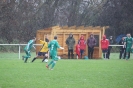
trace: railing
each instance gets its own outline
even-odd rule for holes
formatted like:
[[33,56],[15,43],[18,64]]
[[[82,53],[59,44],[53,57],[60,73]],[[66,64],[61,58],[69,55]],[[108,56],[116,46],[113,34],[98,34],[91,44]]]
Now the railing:
[[[8,46],[19,46],[19,60],[21,56],[20,57],[21,50],[21,46],[28,45],[26,44],[0,44],[0,45],[5,46],[5,45]],[[43,45],[41,44],[33,44],[36,45]]]

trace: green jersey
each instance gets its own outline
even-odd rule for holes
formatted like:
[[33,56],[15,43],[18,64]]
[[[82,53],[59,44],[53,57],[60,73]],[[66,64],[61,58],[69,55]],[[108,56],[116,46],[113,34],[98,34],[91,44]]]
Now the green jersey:
[[48,48],[50,49],[50,55],[52,58],[52,59],[56,60],[57,58],[56,59],[57,55],[57,48],[60,48],[60,46],[57,41],[58,40],[53,40],[48,44]]
[[30,40],[24,49],[28,51],[30,51],[33,46],[34,42],[34,40]]
[[126,44],[126,48],[127,47],[131,48],[133,43],[133,41],[132,37],[127,37],[125,40]]
[[60,46],[57,41],[58,40],[53,40],[49,43],[48,48],[50,48],[50,52],[57,52],[57,48],[61,47]]

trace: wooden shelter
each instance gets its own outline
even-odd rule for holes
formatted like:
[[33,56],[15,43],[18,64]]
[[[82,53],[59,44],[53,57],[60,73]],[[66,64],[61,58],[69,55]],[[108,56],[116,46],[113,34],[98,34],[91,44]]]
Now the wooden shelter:
[[[44,40],[46,34],[48,34],[48,36],[49,40],[53,40],[53,39],[56,34],[58,38],[58,41],[60,45],[61,46],[65,48],[64,50],[60,50],[60,48],[58,51],[58,55],[62,56],[63,58],[67,58],[68,50],[67,46],[65,42],[68,37],[70,33],[72,33],[74,38],[76,42],[75,44],[76,46],[76,44],[82,34],[84,37],[86,41],[92,32],[93,33],[95,38],[96,38],[97,42],[97,44],[95,48],[94,47],[94,52],[93,57],[96,58],[101,58],[102,56],[102,54],[100,42],[101,39],[103,34],[105,33],[105,29],[109,28],[107,27],[109,26],[102,27],[98,26],[94,27],[90,26],[86,27],[82,26],[76,27],[78,26],[70,26],[72,27],[64,26],[62,27],[58,26],[54,26],[52,27],[39,30],[37,30],[37,32],[36,37],[42,40]],[[86,45],[86,49],[84,55],[84,56],[88,56],[88,48]],[[40,50],[41,46],[37,46],[36,49],[37,47],[36,52],[38,52]],[[36,41],[37,44],[39,44],[39,41]],[[74,56],[75,56],[75,52],[74,51]],[[74,50],[75,50],[75,48],[74,46]]]

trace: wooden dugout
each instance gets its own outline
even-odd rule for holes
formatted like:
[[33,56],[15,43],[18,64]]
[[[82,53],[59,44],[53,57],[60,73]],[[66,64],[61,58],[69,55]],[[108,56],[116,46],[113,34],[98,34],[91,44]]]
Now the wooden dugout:
[[[64,47],[64,50],[58,49],[58,55],[62,57],[63,58],[67,58],[68,50],[67,46],[65,42],[68,37],[70,33],[72,33],[75,40],[76,41],[75,44],[76,45],[78,40],[80,39],[81,35],[83,35],[86,41],[87,41],[87,40],[90,36],[91,33],[93,33],[95,38],[96,38],[97,42],[97,44],[94,49],[93,59],[94,58],[96,58],[97,59],[102,57],[102,54],[100,41],[102,37],[103,34],[105,34],[105,30],[110,27],[106,26],[102,27],[98,26],[94,27],[90,26],[86,27],[82,26],[76,27],[78,26],[70,26],[72,27],[64,26],[52,26],[54,27],[44,28],[46,29],[37,30],[36,38],[39,39],[43,40],[45,39],[45,35],[48,35],[49,40],[53,40],[53,39],[55,35],[59,38],[57,39],[60,45],[60,46]],[[88,48],[86,44],[86,50],[85,48],[84,56],[88,56]],[[40,52],[39,51],[41,48],[41,46],[36,46],[36,52]],[[74,48],[74,56],[76,59],[75,50],[75,45]],[[36,44],[39,44],[39,42],[37,39]]]

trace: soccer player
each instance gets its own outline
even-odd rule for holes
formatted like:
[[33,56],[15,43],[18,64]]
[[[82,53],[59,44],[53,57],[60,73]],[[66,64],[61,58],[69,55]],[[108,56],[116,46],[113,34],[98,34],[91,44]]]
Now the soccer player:
[[30,40],[24,49],[24,50],[26,54],[26,56],[22,56],[22,61],[23,59],[26,64],[27,60],[27,59],[31,57],[30,51],[32,47],[35,49],[36,49],[33,44],[35,44],[33,43],[37,40],[36,39],[35,37],[34,39]]
[[131,51],[133,47],[133,41],[131,36],[130,33],[128,33],[126,38],[125,39],[125,43],[124,43],[126,46],[126,60],[130,59],[128,57],[130,56],[128,56]]
[[[54,40],[51,41],[48,45],[48,47],[50,51],[50,56],[52,59],[48,65],[45,66],[51,70],[53,70],[54,67],[56,63],[57,60],[58,62],[57,49],[57,48],[64,49],[62,46],[61,48],[57,41],[57,36],[54,36]],[[51,65],[52,65],[50,69],[49,66]]]
[[103,35],[103,39],[101,41],[101,48],[103,53],[103,57],[106,59],[108,57],[107,54],[109,43],[108,39],[106,39],[106,35]]
[[34,62],[36,59],[37,58],[40,56],[43,56],[44,57],[42,61],[43,62],[48,56],[48,45],[49,39],[47,38],[47,34],[45,37],[45,41],[43,41],[39,39],[38,39],[40,42],[40,44],[43,44],[42,48],[41,48],[36,57],[35,56],[31,62]]

